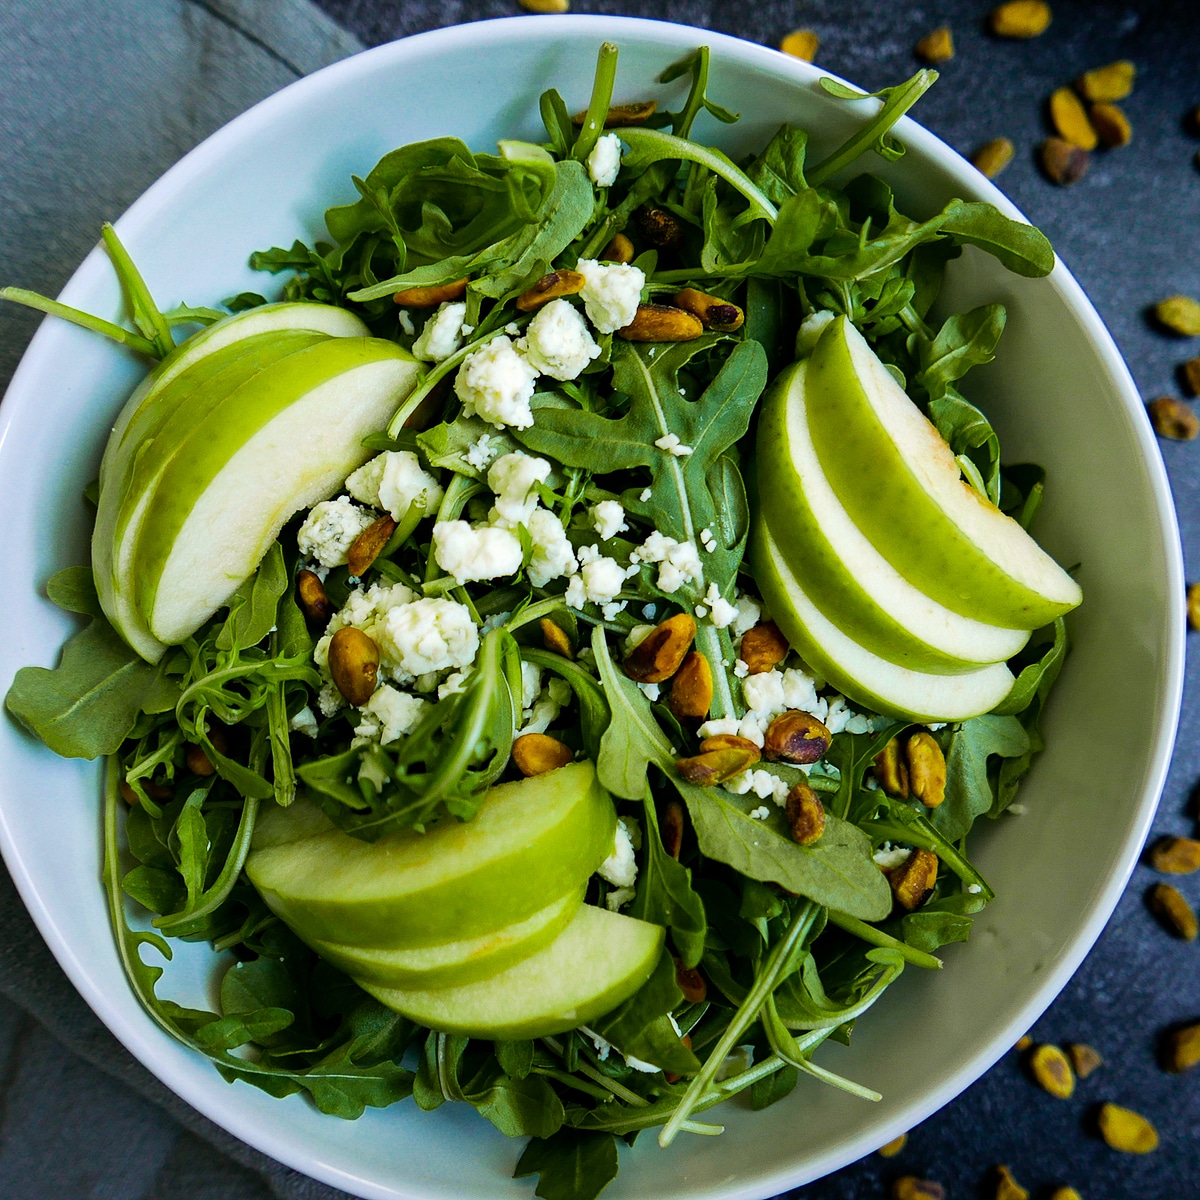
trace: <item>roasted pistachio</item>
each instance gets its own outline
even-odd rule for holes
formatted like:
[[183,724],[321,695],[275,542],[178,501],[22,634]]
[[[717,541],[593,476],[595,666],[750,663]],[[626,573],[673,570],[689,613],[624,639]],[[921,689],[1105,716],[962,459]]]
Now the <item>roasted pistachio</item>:
[[1174,295],[1157,303],[1152,310],[1157,321],[1168,330],[1182,336],[1192,337],[1200,335],[1200,301],[1186,295]]
[[675,246],[681,240],[684,230],[680,219],[667,209],[644,205],[635,211],[634,216],[635,223],[647,242],[656,248],[665,249]]
[[185,763],[189,771],[200,777],[211,777],[215,772],[215,768],[205,751],[199,744],[187,743],[185,747]]
[[695,621],[689,613],[679,613],[663,621],[629,652],[624,661],[626,675],[640,683],[662,683],[676,673],[691,647],[696,635]]
[[1007,137],[998,137],[986,143],[978,149],[972,157],[973,165],[989,179],[995,178],[1012,160],[1014,153],[1013,143]]
[[996,1168],[996,1178],[994,1194],[994,1200],[1028,1200],[1029,1192],[1025,1189],[1014,1179],[1009,1168],[999,1164]]
[[389,515],[385,514],[372,523],[356,538],[347,551],[347,567],[352,576],[361,577],[372,565],[387,544],[397,527],[397,522]]
[[891,1194],[892,1200],[946,1200],[946,1192],[944,1187],[939,1183],[929,1180],[923,1180],[913,1176],[905,1176],[898,1179],[893,1183]]
[[924,849],[917,849],[900,865],[884,872],[888,880],[897,903],[910,912],[918,908],[932,891],[936,883],[938,864],[938,859],[932,852]]
[[570,295],[575,295],[582,291],[586,281],[583,275],[576,271],[563,269],[551,272],[543,276],[527,290],[519,295],[515,302],[517,309],[523,312],[533,312],[552,300]]
[[566,632],[555,622],[549,618],[542,618],[539,622],[544,646],[549,651],[571,660],[574,656],[572,644]]
[[328,599],[321,579],[312,570],[302,569],[297,574],[296,579],[297,597],[299,605],[307,618],[314,621],[327,622],[333,613],[333,607]]
[[829,750],[831,735],[827,727],[811,714],[797,710],[788,710],[771,720],[765,735],[763,753],[768,760],[800,765],[815,763]]
[[1185,361],[1179,368],[1180,377],[1187,394],[1193,397],[1200,396],[1200,356]]
[[927,731],[923,730],[909,737],[905,744],[905,757],[910,792],[926,807],[932,809],[938,807],[945,799],[946,763],[942,749],[934,737]]
[[1200,929],[1196,914],[1182,894],[1174,887],[1165,883],[1158,883],[1147,892],[1146,900],[1149,908],[1169,932],[1184,940],[1195,940]]
[[740,643],[739,656],[746,664],[750,675],[768,672],[785,660],[790,648],[787,639],[773,621],[765,621],[756,625],[745,633]]
[[1200,868],[1200,841],[1185,837],[1164,837],[1155,843],[1150,852],[1150,866],[1161,872],[1171,874],[1191,874]]
[[1010,0],[992,10],[989,21],[991,31],[997,36],[1008,38],[1025,39],[1041,35],[1051,22],[1051,7],[1042,0]]
[[759,747],[753,742],[746,738],[733,734],[716,734],[702,740],[699,745],[700,751],[705,752],[722,749],[737,749],[746,751],[754,755],[754,762],[760,761],[761,755]]
[[638,306],[634,320],[617,331],[617,336],[628,341],[653,342],[676,342],[693,340],[705,332],[702,322],[692,314],[673,306],[654,304],[643,304]]
[[1136,67],[1133,62],[1126,60],[1119,60],[1084,73],[1076,82],[1076,86],[1083,97],[1092,102],[1109,102],[1122,100],[1132,92],[1136,76]]
[[531,12],[539,14],[559,14],[568,12],[570,7],[569,0],[519,0],[522,7]]
[[812,787],[802,779],[790,789],[785,802],[785,813],[792,839],[798,845],[811,845],[820,839],[825,829],[826,817],[824,807]]
[[1050,137],[1041,144],[1039,155],[1043,168],[1050,179],[1061,186],[1068,186],[1077,182],[1084,177],[1090,164],[1090,158],[1087,151],[1059,137]]
[[618,233],[609,242],[599,255],[600,260],[625,264],[632,262],[635,256],[634,247],[630,239],[623,233]]
[[[149,779],[141,779],[140,784],[142,789],[151,800],[160,803],[167,800],[171,797],[171,789],[155,783]],[[120,792],[123,798],[131,806],[140,802],[139,793],[127,779],[120,784]]]
[[669,856],[678,862],[682,844],[684,829],[684,813],[682,804],[676,800],[672,800],[667,805],[662,817],[660,825],[660,834],[664,849]]
[[393,297],[396,304],[412,308],[434,308],[444,302],[458,300],[464,295],[469,281],[467,276],[444,284],[409,288],[396,292]]
[[1131,1110],[1106,1102],[1100,1109],[1097,1120],[1100,1132],[1105,1141],[1112,1149],[1127,1153],[1143,1154],[1151,1152],[1157,1148],[1159,1140],[1155,1127],[1143,1116]]
[[757,750],[752,753],[741,748],[723,748],[701,752],[695,756],[681,759],[676,762],[676,769],[685,781],[702,786],[715,786],[737,775],[757,761]]
[[130,784],[126,781],[122,781],[119,789],[122,799],[130,806],[136,805],[139,801],[139,797]]
[[669,702],[670,710],[678,720],[701,720],[707,716],[712,702],[714,689],[712,669],[706,656],[693,650],[685,658],[672,680]]
[[1085,1079],[1089,1076],[1103,1064],[1103,1059],[1097,1050],[1089,1044],[1074,1043],[1067,1046],[1067,1051],[1072,1063],[1076,1076],[1080,1079]]
[[542,733],[528,733],[515,738],[512,747],[512,759],[522,774],[527,777],[537,776],[567,765],[573,761],[574,755],[570,747],[550,736]]
[[1033,1046],[1033,1040],[1029,1033],[1021,1036],[1015,1044],[1014,1049],[1021,1054]]
[[1162,396],[1150,402],[1147,406],[1152,425],[1159,435],[1174,440],[1193,440],[1200,431],[1200,419],[1185,402],[1174,397]]
[[1190,585],[1187,592],[1187,611],[1189,624],[1194,629],[1200,629],[1200,583]]
[[1097,134],[1090,121],[1087,112],[1076,93],[1068,88],[1059,88],[1051,96],[1049,102],[1050,115],[1053,125],[1064,140],[1086,151],[1094,150],[1098,142]]
[[878,1154],[883,1157],[888,1158],[894,1157],[902,1152],[907,1142],[908,1133],[902,1133],[899,1136],[885,1144],[878,1149]]
[[1118,148],[1126,145],[1131,141],[1132,135],[1131,125],[1124,111],[1115,104],[1106,102],[1092,104],[1089,113],[1090,120],[1101,144],[1109,148]]
[[721,298],[688,287],[676,293],[672,299],[673,304],[699,318],[705,327],[720,332],[734,332],[744,324],[744,312],[739,306]]
[[352,706],[359,707],[365,705],[376,689],[380,657],[377,645],[365,632],[354,626],[344,626],[334,634],[329,646],[328,663],[333,682],[341,694]]
[[1165,1037],[1162,1049],[1163,1066],[1172,1073],[1181,1073],[1191,1069],[1200,1063],[1200,1023],[1170,1031]]
[[675,970],[676,982],[683,994],[685,1001],[689,1003],[701,1003],[706,999],[707,987],[704,977],[696,968],[685,966],[680,958],[675,958]]
[[921,60],[929,64],[935,64],[947,61],[954,56],[954,47],[952,34],[949,26],[942,26],[932,31],[919,40],[915,47],[915,55]]
[[1073,1095],[1075,1087],[1075,1078],[1070,1061],[1059,1046],[1051,1044],[1042,1044],[1035,1049],[1029,1059],[1029,1067],[1039,1085],[1051,1095],[1061,1099],[1068,1099]]
[[[657,101],[647,100],[611,106],[608,110],[604,122],[605,128],[622,128],[643,125],[657,111]],[[574,114],[572,120],[575,125],[582,126],[586,120],[586,110]]]
[[1082,1200],[1082,1198],[1077,1190],[1069,1186],[1063,1186],[1056,1189],[1050,1196],[1050,1200]]
[[810,63],[814,60],[819,49],[820,41],[818,36],[813,30],[794,30],[783,37],[778,48],[784,53]]
[[874,771],[876,778],[884,792],[896,798],[907,799],[910,793],[910,784],[906,759],[902,752],[898,739],[892,737],[874,759]]

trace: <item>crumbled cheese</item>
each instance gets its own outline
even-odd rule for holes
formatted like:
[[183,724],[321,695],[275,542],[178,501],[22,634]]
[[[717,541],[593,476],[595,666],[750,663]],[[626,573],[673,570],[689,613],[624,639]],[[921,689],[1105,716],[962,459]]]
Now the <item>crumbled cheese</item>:
[[764,805],[751,810],[748,815],[751,819],[762,820],[766,820],[770,815],[770,809]]
[[578,568],[573,548],[560,519],[554,513],[537,506],[525,522],[532,544],[532,553],[527,568],[528,579],[536,587],[544,587],[551,579],[574,575]]
[[653,620],[656,617],[657,607],[654,603],[648,603],[643,606],[641,611],[643,617],[649,620]]
[[871,726],[870,719],[853,711],[847,705],[844,697],[837,695],[829,700],[826,716],[820,718],[833,735],[845,731],[852,733],[865,733],[870,731]]
[[378,687],[361,711],[378,721],[378,736],[381,743],[386,745],[409,733],[417,724],[429,706],[429,702],[385,684]]
[[815,682],[812,677],[799,668],[788,668],[783,672],[782,681],[784,703],[786,708],[806,712],[816,716],[816,710],[822,702],[818,698]]
[[721,596],[717,583],[711,583],[705,595],[705,600],[710,609],[712,624],[717,628],[727,628],[737,616],[737,608]]
[[504,455],[493,462],[488,471],[487,478],[488,487],[496,494],[495,514],[502,522],[511,525],[525,524],[538,504],[536,485],[545,481],[551,473],[551,464],[547,460],[517,451]]
[[611,333],[631,323],[635,317],[646,275],[638,268],[628,264],[603,264],[593,259],[580,259],[576,266],[577,271],[584,276],[585,282],[580,294],[584,304],[587,317],[600,333]]
[[742,688],[744,698],[749,709],[757,714],[772,714],[783,711],[786,706],[783,685],[783,675],[777,670],[772,670],[751,675],[743,681]]
[[749,713],[739,721],[736,734],[753,743],[761,749],[765,742],[765,730],[770,718],[761,718],[753,713]]
[[410,315],[407,309],[401,308],[398,312],[398,317],[399,325],[403,333],[409,336],[414,336],[416,331]]
[[455,390],[468,416],[477,415],[501,429],[509,426],[518,429],[529,428],[534,422],[530,404],[538,372],[517,349],[509,337],[500,334],[465,358],[455,379]]
[[625,510],[617,500],[603,500],[592,506],[589,511],[591,521],[602,541],[607,540],[628,529],[628,525],[625,519]]
[[437,688],[438,699],[442,700],[451,695],[460,694],[465,690],[465,686],[468,676],[466,672],[453,672]]
[[752,772],[751,789],[755,795],[762,799],[773,797],[775,792],[776,777],[764,770],[759,769]]
[[504,610],[490,615],[484,619],[480,628],[481,636],[483,636],[495,629],[504,626],[512,615],[512,610]]
[[326,568],[345,564],[349,549],[359,535],[375,521],[375,515],[355,504],[347,497],[340,497],[334,500],[323,501],[314,506],[305,519],[297,534],[298,549],[303,556],[313,559]]
[[461,301],[442,303],[437,310],[427,321],[412,347],[413,356],[424,361],[439,362],[453,355],[460,347],[464,330],[463,322],[466,314],[466,303]]
[[433,552],[437,564],[460,584],[516,574],[521,568],[523,553],[520,540],[511,530],[490,526],[473,527],[465,520],[437,522],[433,531]]
[[542,688],[542,669],[536,665],[522,660],[521,665],[522,693],[522,708],[527,709],[532,707]]
[[[747,793],[751,790],[753,783],[753,772],[749,770],[744,770],[724,782],[721,787],[735,795],[742,795]],[[736,721],[734,724],[736,730]]]
[[625,572],[620,563],[609,557],[595,557],[581,566],[580,573],[587,598],[598,604],[605,604],[614,601],[624,584]]
[[388,451],[376,456],[350,475],[346,481],[346,491],[361,503],[385,510],[398,522],[403,518],[412,503],[423,497],[425,513],[433,513],[441,502],[444,492],[437,479],[422,468],[416,454],[409,451]]
[[736,735],[738,731],[739,721],[734,717],[712,719],[702,724],[697,731],[697,737],[701,740],[712,737],[726,735]]
[[661,692],[660,685],[655,683],[639,683],[638,686],[650,702],[655,702],[659,700]]
[[913,852],[907,848],[894,848],[888,843],[873,854],[873,862],[884,870],[889,870],[899,866],[906,862]]
[[1020,816],[1026,815],[1027,811],[1027,807],[1021,803],[1011,803],[1008,807],[1007,811],[1013,815]]
[[330,717],[346,706],[346,701],[331,680],[323,683],[318,692],[318,706],[323,716]]
[[760,605],[747,595],[741,595],[736,602],[737,613],[732,626],[732,635],[735,639],[739,639],[750,629],[759,623],[762,613]]
[[701,604],[699,604],[694,607],[694,614],[697,619],[704,619],[708,614],[708,608]]
[[[685,583],[700,584],[703,578],[703,570],[696,547],[690,542],[680,543],[670,538],[663,538],[662,542],[666,546],[665,551],[661,558],[647,560],[660,562],[656,584],[664,592],[670,594],[676,591]],[[642,556],[645,557],[645,547],[651,543],[649,538],[643,547]],[[651,534],[652,538],[663,535]]]
[[317,719],[310,707],[306,705],[297,712],[289,721],[289,730],[314,739],[317,735],[318,727]]
[[475,441],[469,445],[464,455],[465,462],[477,471],[481,472],[491,463],[498,453],[498,448],[491,445],[493,435],[483,434]]
[[425,598],[390,609],[375,626],[375,639],[381,654],[381,659],[398,677],[411,676],[468,666],[473,662],[479,646],[479,632],[468,608],[460,603],[439,598]]
[[638,870],[630,830],[625,820],[621,817],[617,822],[614,839],[614,848],[597,870],[597,874],[615,887],[632,887],[636,881]]
[[621,164],[622,147],[619,136],[614,133],[608,133],[599,138],[586,160],[589,175],[595,186],[606,188],[611,186],[616,180]]
[[655,440],[655,446],[677,457],[689,456],[694,452],[694,448],[681,443],[679,437],[673,433],[668,433]]
[[603,618],[608,621],[613,621],[626,607],[629,601],[611,601],[611,602],[600,605]]
[[645,487],[639,495],[639,499],[642,503],[646,503],[650,501],[652,497],[652,489],[649,487]]
[[557,718],[563,706],[551,694],[545,693],[536,699],[531,708],[524,710],[519,733],[544,733]]
[[965,890],[970,894],[975,895],[980,894],[983,890],[981,884],[973,883],[967,886]]
[[586,589],[582,579],[579,575],[573,575],[570,579],[564,595],[564,601],[570,607],[582,611],[587,601]]
[[749,665],[739,657],[734,664],[734,674],[736,678],[743,679],[747,677],[749,673]]
[[541,308],[527,326],[524,338],[516,345],[533,367],[540,373],[561,381],[575,380],[602,351],[592,337],[582,316],[570,302],[564,299],[555,299]]

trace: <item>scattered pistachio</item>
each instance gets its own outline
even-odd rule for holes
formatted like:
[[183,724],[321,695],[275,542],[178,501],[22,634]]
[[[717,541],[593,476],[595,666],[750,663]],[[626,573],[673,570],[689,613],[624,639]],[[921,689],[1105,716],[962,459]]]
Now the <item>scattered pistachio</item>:
[[1090,164],[1090,158],[1087,151],[1059,137],[1050,137],[1043,142],[1039,151],[1041,163],[1048,177],[1054,182],[1062,186],[1068,186],[1077,182],[1084,177]]
[[888,880],[897,903],[910,912],[918,908],[932,891],[936,883],[938,864],[938,859],[932,852],[924,849],[916,849],[902,864],[884,872]]
[[669,701],[669,709],[678,720],[702,720],[707,716],[712,702],[714,689],[712,669],[706,655],[693,650],[685,658],[672,680]]
[[573,761],[574,755],[572,749],[557,739],[542,733],[527,733],[514,739],[511,752],[514,763],[525,777],[537,776],[567,765]]
[[1174,440],[1193,440],[1200,431],[1200,420],[1186,403],[1174,397],[1162,396],[1150,402],[1147,407],[1151,422],[1155,430],[1160,436]]
[[1087,151],[1094,150],[1098,143],[1097,134],[1081,101],[1074,91],[1064,87],[1056,90],[1050,97],[1049,106],[1052,123],[1062,138],[1073,145]]
[[744,324],[744,313],[740,307],[726,300],[688,287],[676,293],[672,300],[674,305],[687,311],[698,317],[706,328],[722,332],[734,332]]
[[1188,360],[1181,365],[1179,370],[1182,381],[1189,395],[1194,396],[1200,396],[1200,356]]
[[365,632],[354,626],[344,626],[333,635],[328,652],[328,665],[334,684],[342,695],[352,706],[359,707],[365,705],[376,689],[380,657],[377,645]]
[[[670,1072],[664,1072],[664,1079],[668,1084],[676,1082],[682,1077],[678,1074]],[[685,1034],[680,1039],[680,1044],[690,1051],[693,1045],[690,1034]]]
[[874,758],[874,773],[882,789],[890,796],[903,799],[909,798],[910,788],[907,765],[902,753],[898,739],[892,738]]
[[560,625],[549,618],[542,618],[539,622],[545,649],[568,659],[573,659],[574,653],[570,638]]
[[1092,102],[1110,102],[1124,99],[1132,92],[1136,74],[1136,65],[1129,60],[1119,60],[1084,73],[1076,82],[1077,89],[1084,98]]
[[891,1158],[896,1156],[902,1152],[907,1142],[908,1135],[907,1132],[899,1134],[899,1136],[880,1147],[878,1151],[879,1155],[886,1158]]
[[199,744],[187,743],[185,750],[185,763],[189,771],[200,777],[211,777],[215,772],[215,768],[205,751]]
[[786,638],[773,621],[765,621],[755,626],[746,632],[740,644],[739,656],[747,665],[749,674],[759,674],[771,670],[786,658],[790,648]]
[[1200,1061],[1200,1024],[1194,1024],[1171,1031],[1166,1035],[1162,1049],[1162,1061],[1167,1070],[1173,1073],[1181,1073],[1195,1067]]
[[[155,783],[149,779],[141,779],[141,786],[144,792],[153,800],[160,803],[169,799],[172,793],[170,788]],[[139,794],[127,779],[120,784],[120,792],[123,798],[130,806],[139,803],[140,799]]]
[[557,14],[569,12],[569,0],[519,0],[522,7],[531,12],[541,14]]
[[1018,1053],[1022,1053],[1032,1047],[1033,1043],[1033,1039],[1029,1034],[1025,1034],[1016,1042],[1014,1048]]
[[779,49],[784,53],[810,63],[814,61],[815,57],[819,50],[820,40],[817,34],[811,30],[795,30],[784,36],[779,45]]
[[927,808],[936,808],[945,800],[946,762],[942,749],[934,737],[927,731],[922,730],[909,738],[904,746],[910,792]]
[[1195,940],[1200,929],[1196,915],[1188,902],[1177,889],[1167,883],[1158,883],[1149,890],[1146,897],[1148,907],[1169,932],[1184,940]]
[[458,300],[464,296],[469,279],[464,277],[449,283],[404,289],[394,294],[393,299],[397,305],[414,308],[434,308],[444,302]]
[[130,784],[126,781],[122,781],[119,789],[122,799],[131,807],[139,803],[139,797]]
[[904,1176],[894,1182],[892,1188],[892,1200],[945,1200],[946,1194],[945,1188],[941,1184],[934,1181],[920,1179],[913,1176]]
[[1159,1141],[1158,1134],[1151,1122],[1136,1112],[1107,1102],[1102,1106],[1098,1115],[1098,1124],[1100,1132],[1105,1141],[1112,1149],[1127,1153],[1143,1154],[1151,1152],[1157,1148]]
[[688,782],[703,786],[714,786],[726,781],[751,766],[758,760],[758,750],[751,751],[733,747],[704,751],[697,755],[676,761],[676,768],[681,778]]
[[384,514],[359,534],[347,551],[347,565],[350,575],[358,577],[363,576],[386,546],[397,527],[397,523],[390,515]]
[[704,332],[704,327],[700,319],[684,310],[672,306],[655,304],[643,304],[638,306],[634,320],[617,331],[617,336],[627,341],[648,342],[678,342],[694,340]]
[[1082,1198],[1075,1188],[1068,1186],[1064,1186],[1056,1189],[1050,1196],[1050,1200],[1082,1200]]
[[972,157],[972,163],[984,176],[990,179],[995,178],[1012,160],[1014,153],[1013,143],[1007,137],[998,137],[986,143],[978,149]]
[[672,800],[667,805],[663,815],[660,827],[660,835],[665,850],[672,859],[678,861],[681,849],[684,830],[684,814],[682,804],[676,800]]
[[754,742],[735,734],[717,734],[701,740],[699,747],[702,752],[725,749],[738,749],[753,753],[755,763],[761,758],[761,752]]
[[789,709],[772,720],[765,734],[763,753],[768,760],[800,765],[815,763],[828,751],[832,737],[827,727],[810,713]]
[[1131,125],[1124,111],[1115,104],[1107,102],[1100,102],[1092,105],[1089,112],[1091,124],[1104,147],[1115,148],[1125,146],[1131,141],[1132,133]]
[[995,1200],[1028,1200],[1029,1192],[1025,1189],[1014,1179],[1009,1168],[999,1164],[996,1168],[996,1184],[994,1194]]
[[1193,629],[1200,629],[1200,582],[1189,586],[1187,593],[1187,611],[1189,623]]
[[1073,1095],[1075,1087],[1075,1078],[1070,1061],[1060,1047],[1052,1044],[1042,1044],[1035,1049],[1029,1060],[1030,1069],[1039,1085],[1052,1096],[1061,1099],[1068,1099]]
[[683,994],[684,1000],[690,1003],[701,1003],[706,999],[707,987],[704,977],[696,968],[685,966],[680,958],[675,958],[675,970],[676,982]]
[[528,289],[519,295],[515,302],[516,308],[523,312],[535,311],[552,300],[581,292],[586,282],[584,275],[572,270],[557,270],[544,275]]
[[671,248],[679,242],[683,234],[683,226],[679,218],[668,210],[644,204],[634,212],[634,219],[643,235],[652,246],[660,249]]
[[[648,100],[611,106],[608,110],[604,122],[605,128],[625,128],[644,124],[657,111],[657,101]],[[574,114],[572,120],[575,125],[581,126],[585,123],[587,115],[586,110]]]
[[1200,335],[1200,301],[1188,296],[1176,295],[1167,298],[1156,304],[1152,311],[1157,321],[1168,330],[1183,336],[1192,337]]
[[1103,1064],[1103,1059],[1097,1050],[1089,1044],[1073,1043],[1066,1047],[1078,1079],[1085,1079],[1089,1076]]
[[786,798],[785,813],[792,839],[796,844],[804,846],[813,844],[821,838],[825,828],[826,819],[824,807],[815,792],[806,781],[801,780],[792,787]]
[[1161,872],[1171,874],[1191,874],[1200,868],[1200,841],[1185,837],[1163,837],[1155,844],[1150,853],[1150,866]]
[[954,45],[951,31],[948,26],[943,26],[934,30],[919,40],[915,48],[915,53],[918,58],[929,64],[937,64],[951,59],[954,55]]
[[624,661],[626,675],[640,683],[661,683],[675,674],[689,651],[696,635],[695,621],[689,613],[679,613],[663,621],[629,652]]
[[627,264],[632,262],[635,256],[633,244],[629,238],[624,233],[617,233],[600,253],[600,260]]
[[1026,39],[1041,35],[1049,25],[1052,17],[1050,6],[1042,0],[1010,0],[992,10],[990,17],[990,28],[994,35],[1007,38]]
[[321,579],[312,570],[302,569],[297,573],[296,580],[298,602],[306,617],[314,621],[327,622],[333,613],[333,607],[328,599]]

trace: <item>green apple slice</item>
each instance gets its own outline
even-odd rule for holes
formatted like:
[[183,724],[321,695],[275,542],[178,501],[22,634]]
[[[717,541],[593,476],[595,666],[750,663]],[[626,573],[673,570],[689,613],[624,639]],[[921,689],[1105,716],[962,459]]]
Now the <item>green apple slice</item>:
[[753,523],[749,555],[759,590],[772,616],[792,646],[814,670],[856,704],[895,717],[923,722],[960,721],[990,711],[1006,697],[1015,679],[1003,663],[984,667],[969,673],[953,675],[925,673],[905,668],[871,653],[851,639],[825,617],[807,595],[759,515]]
[[949,674],[960,673],[1012,658],[1028,640],[1029,631],[1007,629],[977,621],[946,608],[919,591],[888,563],[852,521],[831,488],[815,452],[810,434],[806,390],[807,360],[786,369],[766,396],[759,420],[756,458],[759,505],[777,546],[802,582],[808,597],[827,619],[858,644],[887,660],[918,671]]
[[391,989],[360,980],[361,985],[385,1005],[438,1032],[497,1040],[516,1040],[553,1035],[593,1021],[631,996],[650,976],[659,959],[666,932],[662,927],[585,904],[561,933],[541,951],[488,978],[457,987],[437,989]]
[[814,448],[832,489],[850,516],[883,557],[918,590],[957,613],[988,624],[1028,630],[1039,628],[1078,605],[1083,597],[1078,585],[1021,527],[963,481],[952,451],[844,316],[830,322],[813,351],[807,373],[808,419]]
[[93,571],[101,604],[111,623],[139,654],[155,662],[165,649],[133,604],[133,551],[141,524],[153,496],[153,489],[179,446],[185,442],[198,420],[258,373],[295,352],[327,339],[327,335],[305,331],[285,331],[255,335],[221,347],[176,375],[143,405],[133,424],[140,426],[140,436],[127,438],[117,450],[113,438],[104,458],[111,471],[102,477],[97,515],[92,541]]
[[393,949],[378,949],[314,940],[310,945],[322,957],[356,979],[384,987],[429,989],[461,985],[491,976],[542,949],[565,927],[582,904],[584,885],[578,885],[573,890],[528,917],[490,933],[433,946]]
[[408,352],[383,339],[329,338],[285,358],[234,391],[196,424],[159,478],[146,507],[133,554],[134,603],[155,638],[168,645],[184,640],[221,606],[254,569],[290,515],[332,495],[348,475],[371,455],[362,445],[363,436],[384,426],[421,375],[421,367]]
[[578,762],[538,776],[491,788],[473,820],[462,824],[448,817],[425,832],[405,831],[369,843],[346,834],[314,820],[311,805],[299,800],[287,809],[275,809],[261,818],[245,870],[269,907],[303,939],[382,949],[428,947],[488,935],[534,915],[549,902],[583,884],[612,851],[616,820],[613,805],[590,762]]

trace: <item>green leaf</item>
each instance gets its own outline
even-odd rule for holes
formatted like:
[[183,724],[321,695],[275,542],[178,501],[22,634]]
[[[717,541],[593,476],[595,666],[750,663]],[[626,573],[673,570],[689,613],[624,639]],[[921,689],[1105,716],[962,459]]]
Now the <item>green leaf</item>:
[[971,895],[966,892],[928,902],[917,911],[900,918],[901,937],[908,945],[930,954],[945,944],[968,941],[973,923],[973,915],[986,906],[982,895]]
[[601,687],[590,673],[576,663],[550,652],[523,647],[522,658],[533,664],[557,674],[568,683],[574,692],[579,711],[580,728],[585,752],[594,762],[599,760],[603,736],[611,720],[610,708]]
[[991,810],[995,797],[988,769],[991,757],[1019,758],[1030,749],[1030,738],[1015,716],[987,714],[962,723],[952,735],[946,754],[947,768],[946,796],[944,802],[934,810],[930,819],[934,827],[950,841],[957,841],[968,832],[975,819]]
[[526,1078],[530,1072],[534,1057],[534,1043],[529,1039],[519,1041],[498,1041],[494,1043],[494,1052],[498,1063],[506,1075],[518,1080]]
[[485,1079],[475,1079],[463,1085],[463,1098],[507,1137],[547,1138],[557,1132],[563,1124],[564,1113],[562,1102],[548,1080],[538,1074],[519,1079],[500,1073]]
[[746,174],[773,203],[780,207],[789,198],[807,187],[804,171],[808,135],[805,130],[786,125],[781,126],[758,156],[746,170]]
[[261,643],[275,626],[280,598],[288,588],[289,577],[281,544],[277,539],[271,546],[255,573],[238,588],[229,602],[229,617],[217,637],[216,643],[217,649],[228,650],[235,645],[239,648],[247,648]]
[[453,421],[440,423],[417,435],[417,443],[422,453],[434,469],[449,470],[472,479],[486,480],[487,468],[477,468],[468,461],[466,455],[471,446],[486,436],[488,448],[495,451],[494,458],[518,450],[519,446],[507,430],[500,430],[481,418],[460,413]]
[[46,590],[48,598],[57,606],[65,610],[94,617],[103,617],[103,610],[99,601],[91,568],[78,566],[66,568],[58,572],[47,581]]
[[990,254],[1009,270],[1019,275],[1035,278],[1047,276],[1054,267],[1055,257],[1051,244],[1042,232],[1032,225],[1007,217],[987,202],[960,202],[942,225],[942,231],[952,237],[957,243],[974,245]]
[[587,1132],[564,1127],[549,1139],[533,1139],[525,1149],[515,1167],[514,1179],[536,1174],[540,1177],[535,1194],[543,1200],[593,1200],[617,1176],[618,1160],[616,1140],[611,1134]]

